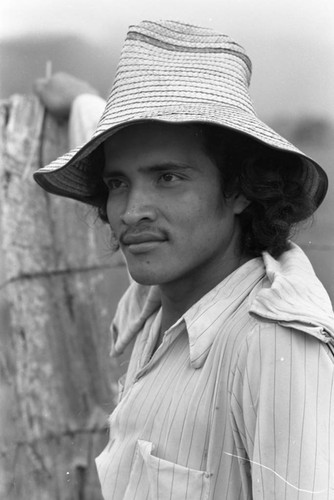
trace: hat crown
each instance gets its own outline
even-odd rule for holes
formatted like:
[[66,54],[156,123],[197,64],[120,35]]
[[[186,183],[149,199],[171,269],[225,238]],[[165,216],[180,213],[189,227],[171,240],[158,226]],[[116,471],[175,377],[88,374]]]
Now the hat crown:
[[161,21],[157,22],[149,21],[143,21],[138,25],[133,25],[129,27],[127,39],[133,39],[140,36],[145,37],[148,43],[155,43],[163,48],[176,51],[212,52],[230,52],[234,55],[240,57],[244,62],[249,70],[248,81],[249,83],[252,67],[251,61],[247,55],[244,48],[227,35],[220,33],[209,28],[192,25],[175,21]]
[[83,147],[71,152],[35,173],[35,179],[52,192],[80,199],[92,204],[98,204],[98,178],[95,174],[97,166],[101,167],[101,144],[123,127],[149,120],[176,124],[181,123],[202,123],[225,127],[248,136],[271,148],[282,150],[302,160],[304,167],[303,181],[306,190],[319,206],[327,190],[327,177],[323,170],[294,146],[260,120],[256,115],[249,93],[249,85],[251,77],[251,62],[242,46],[228,36],[210,29],[170,20],[164,21],[144,21],[129,28],[107,104],[92,139]]
[[247,113],[256,114],[248,91],[251,75],[251,62],[243,48],[228,36],[209,29],[173,21],[145,21],[129,28],[106,109],[100,124],[102,128],[115,116],[122,121],[127,121],[164,116],[168,113],[173,114],[182,110],[186,113],[192,112],[191,107],[196,109],[205,108],[237,108]]

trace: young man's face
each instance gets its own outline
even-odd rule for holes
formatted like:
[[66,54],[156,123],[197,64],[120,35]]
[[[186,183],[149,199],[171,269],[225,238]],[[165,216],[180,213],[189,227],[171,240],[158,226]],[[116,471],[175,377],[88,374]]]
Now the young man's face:
[[165,124],[148,123],[129,126],[105,142],[105,166],[103,177],[109,191],[107,206],[108,219],[127,261],[129,271],[134,280],[142,284],[196,284],[204,281],[219,281],[237,267],[240,257],[238,247],[239,226],[236,215],[244,209],[244,201],[238,196],[223,200],[220,177],[217,167],[205,152],[195,127]]

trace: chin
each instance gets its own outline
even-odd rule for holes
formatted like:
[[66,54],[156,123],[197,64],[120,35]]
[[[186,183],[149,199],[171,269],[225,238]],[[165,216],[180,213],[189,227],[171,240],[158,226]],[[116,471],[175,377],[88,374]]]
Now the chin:
[[155,281],[143,279],[133,278],[134,281],[139,284],[145,286],[152,286],[159,285],[159,283],[155,282]]
[[163,283],[166,281],[161,277],[159,277],[156,273],[139,271],[131,270],[129,268],[129,273],[133,280],[139,284],[149,286],[158,285]]

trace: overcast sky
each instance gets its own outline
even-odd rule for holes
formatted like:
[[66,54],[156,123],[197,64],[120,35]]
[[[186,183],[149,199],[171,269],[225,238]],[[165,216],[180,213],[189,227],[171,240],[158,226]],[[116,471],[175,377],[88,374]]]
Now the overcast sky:
[[264,37],[279,36],[290,36],[298,38],[311,38],[334,42],[333,22],[334,4],[333,0],[183,0],[168,0],[164,2],[157,0],[56,0],[1,0],[1,36],[17,36],[25,32],[71,30],[79,31],[95,38],[104,38],[113,30],[125,29],[128,24],[145,18],[170,18],[210,25],[228,31],[231,35],[247,37],[253,35]]
[[[105,47],[118,55],[125,36],[127,26],[145,18],[152,19],[167,18],[181,20],[215,28],[230,35],[245,47],[253,62],[254,70],[252,89],[253,98],[262,115],[277,114],[283,107],[285,111],[297,114],[306,111],[334,117],[334,21],[334,0],[122,0],[0,0],[0,44],[5,48],[9,40],[22,40],[26,37],[40,37],[42,44],[43,36],[76,35],[100,47]],[[13,70],[13,91],[17,91],[15,85],[15,75]]]

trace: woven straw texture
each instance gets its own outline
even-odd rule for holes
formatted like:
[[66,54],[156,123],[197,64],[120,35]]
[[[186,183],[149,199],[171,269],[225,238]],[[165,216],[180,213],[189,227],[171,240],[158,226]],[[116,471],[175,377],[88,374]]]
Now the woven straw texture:
[[321,167],[260,120],[256,115],[249,93],[251,74],[251,62],[244,49],[229,37],[209,29],[171,21],[156,22],[144,21],[138,25],[129,28],[112,88],[104,113],[91,140],[81,148],[71,151],[35,173],[34,178],[45,189],[53,193],[77,199],[93,205],[98,203],[97,196],[99,181],[94,174],[99,164],[96,148],[119,129],[132,123],[145,120],[155,120],[173,123],[198,122],[221,125],[250,136],[273,148],[284,150],[302,158],[305,166],[304,182],[319,206],[324,197],[327,186],[327,178]]

